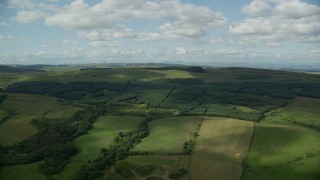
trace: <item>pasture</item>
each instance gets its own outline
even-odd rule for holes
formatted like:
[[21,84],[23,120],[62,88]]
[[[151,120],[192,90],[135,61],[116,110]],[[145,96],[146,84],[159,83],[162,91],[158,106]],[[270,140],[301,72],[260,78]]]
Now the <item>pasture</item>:
[[0,122],[1,124],[3,120],[8,117],[8,112],[6,110],[2,109],[0,109]]
[[320,140],[320,135],[318,132],[302,127],[282,125],[264,124],[256,124],[253,138],[246,163],[246,166],[243,177],[244,180],[253,180],[257,179],[262,180],[280,179],[301,180],[314,180],[320,178]]
[[190,139],[190,134],[192,134],[194,130],[198,123],[201,123],[202,117],[180,117],[176,117],[156,120],[149,123],[150,135],[142,140],[142,142],[137,145],[132,151],[138,151],[154,153],[159,154],[165,154],[172,153],[170,154],[178,153],[182,153],[183,147],[184,142]]
[[[45,176],[36,173],[40,161],[45,170],[55,169],[55,163],[68,162],[63,169],[56,168],[58,172],[44,171],[51,179],[71,179],[78,175],[88,175],[94,167],[111,179],[167,179],[171,175],[183,174],[189,176],[182,178],[199,179],[297,179],[304,177],[314,179],[319,176],[319,139],[320,117],[319,112],[320,100],[312,97],[319,97],[319,76],[299,73],[249,68],[208,68],[194,67],[108,68],[104,65],[54,66],[40,66],[33,67],[48,70],[47,72],[24,70],[11,68],[9,73],[0,73],[0,94],[8,95],[0,105],[0,120],[4,120],[0,125],[0,143],[6,151],[1,151],[6,163],[15,165],[3,166],[0,173],[7,178],[22,179],[17,175],[30,170],[30,177],[40,179]],[[254,131],[253,140],[246,163],[245,162],[252,137]],[[79,170],[83,165],[87,165],[82,174]],[[32,125],[38,122],[39,131]],[[109,149],[116,156],[108,156]],[[22,141],[27,142],[13,146],[9,146]],[[53,153],[59,150],[59,159]],[[24,162],[31,163],[24,165],[16,165]],[[40,117],[42,121],[31,121]],[[62,137],[60,141],[55,141],[56,137]],[[188,173],[182,171],[181,168],[188,169]],[[99,162],[87,163],[94,159]],[[39,137],[33,135],[42,132]],[[127,134],[117,133],[131,131]],[[43,143],[47,147],[42,150]],[[110,168],[107,172],[102,168]],[[24,152],[26,156],[19,156]],[[101,152],[101,148],[107,148]]]
[[44,175],[42,174],[38,171],[39,167],[39,164],[42,162],[36,162],[38,163],[34,163],[25,165],[18,165],[2,167],[0,171],[0,176],[2,180],[25,180],[45,180],[49,179]]
[[98,119],[93,125],[92,129],[88,131],[88,133],[79,137],[75,139],[76,146],[78,149],[78,153],[72,157],[71,157],[70,161],[66,166],[64,170],[59,174],[54,177],[61,179],[72,179],[72,178],[82,165],[86,164],[90,160],[96,158],[99,154],[101,148],[106,148],[113,143],[113,140],[119,132],[125,132],[130,131],[136,128],[139,124],[143,118],[141,117],[124,116],[120,116],[106,115],[108,116],[103,116]]
[[227,180],[240,179],[242,172],[242,164],[245,159],[249,148],[253,130],[253,123],[251,122],[231,119],[223,118],[205,118],[202,125],[199,133],[200,135],[197,139],[194,150],[191,156],[191,161],[189,166],[190,176],[191,179],[216,179]]
[[36,118],[46,117],[47,118],[54,119],[71,118],[73,114],[82,109],[59,101],[55,98],[38,95],[20,94],[9,94],[6,98],[0,105],[1,108],[13,114],[3,122],[0,126],[0,144],[5,146],[14,144],[19,142],[33,135],[37,132],[37,129],[33,126],[31,121]]
[[320,99],[314,98],[302,97],[298,96],[293,100],[284,108],[276,110],[266,114],[266,117],[263,122],[263,123],[272,124],[295,125],[296,125],[310,128],[320,130],[320,113],[319,109],[320,105]]

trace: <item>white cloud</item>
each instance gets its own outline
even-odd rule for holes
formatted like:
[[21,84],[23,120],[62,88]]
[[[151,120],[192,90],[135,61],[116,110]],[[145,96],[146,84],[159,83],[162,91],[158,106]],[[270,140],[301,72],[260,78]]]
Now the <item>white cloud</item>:
[[230,26],[229,29],[230,32],[236,34],[272,34],[274,30],[274,22],[267,18],[263,17],[258,17],[260,18],[246,19],[237,24],[233,25]]
[[18,23],[22,23],[24,24],[32,22],[37,20],[47,15],[45,14],[47,13],[45,13],[41,11],[20,11],[22,12],[18,12],[16,16],[12,19],[14,20]]
[[78,34],[79,37],[82,37],[87,39],[91,41],[99,41],[103,40],[103,39],[99,33],[100,32],[94,31],[88,31],[90,32],[86,31],[79,31]]
[[262,16],[269,15],[271,14],[273,10],[271,6],[263,0],[254,0],[248,5],[246,5],[242,7],[242,12],[252,16]]
[[0,42],[2,42],[5,38],[3,35],[0,35]]
[[187,50],[183,47],[177,47],[175,50],[175,54],[180,55],[184,55],[188,54]]
[[161,40],[162,38],[160,34],[156,33],[141,32],[136,34],[136,39],[139,41],[154,41]]
[[[168,23],[163,24],[159,29],[168,39],[193,38],[197,38],[205,36],[210,29],[223,26],[225,24],[226,20],[222,13],[214,11],[206,7],[189,4],[184,4],[177,0],[150,1],[142,0],[131,1],[121,0],[114,1],[112,0],[105,0],[91,6],[82,0],[77,0],[63,7],[59,13],[49,16],[45,19],[45,24],[48,26],[59,26],[68,29],[84,29],[97,28],[104,29],[105,33],[104,36],[108,35],[114,38],[131,38],[137,35],[133,31],[132,29],[119,25],[123,22],[147,19],[156,20],[166,20]],[[139,35],[138,39],[158,39],[157,34],[148,34],[144,33]]]
[[119,42],[115,41],[91,41],[93,42],[89,42],[88,45],[92,47],[113,47],[122,46],[123,44]]
[[179,22],[175,22],[177,23],[167,23],[161,26],[160,29],[160,30],[166,38],[171,39],[184,39],[182,38],[191,39],[197,39],[206,35],[207,35],[208,31],[207,33],[206,28],[197,26],[193,24],[186,24]]
[[54,26],[54,25],[69,29],[85,29],[97,27],[103,27],[108,26],[117,20],[116,17],[113,17],[109,16],[108,18],[108,12],[104,12],[98,8],[91,7],[82,0],[76,0],[69,5],[65,6],[60,13],[50,16],[45,19],[45,24],[49,26]]
[[229,26],[229,33],[234,34],[242,35],[242,38],[254,42],[265,42],[265,41],[278,43],[278,41],[286,41],[311,42],[320,42],[320,12],[320,8],[318,6],[300,2],[299,0],[295,0],[291,1],[276,1],[275,9],[273,9],[274,13],[269,16],[249,18],[240,21]]
[[76,45],[79,43],[77,41],[63,40],[61,43],[64,45]]
[[117,26],[117,27],[105,29],[106,30],[102,30],[102,37],[105,39],[110,39],[127,38],[132,38],[136,36],[135,32],[131,29],[124,26]]
[[314,48],[316,49],[311,49],[308,51],[312,54],[316,55],[320,55],[320,48]]
[[319,15],[320,11],[320,7],[316,5],[312,4],[309,4],[305,2],[301,2],[300,0],[285,0],[287,1],[282,1],[278,4],[276,5],[275,9],[275,13],[276,13],[285,17],[290,18],[298,18],[315,15]]

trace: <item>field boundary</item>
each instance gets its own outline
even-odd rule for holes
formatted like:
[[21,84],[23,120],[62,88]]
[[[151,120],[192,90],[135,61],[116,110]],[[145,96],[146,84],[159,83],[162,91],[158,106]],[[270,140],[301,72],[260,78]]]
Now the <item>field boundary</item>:
[[[203,121],[204,121],[206,117],[202,117],[200,124],[201,124],[200,127],[201,128],[198,128],[197,132],[196,132],[199,136],[196,136],[194,140],[194,146],[192,150],[193,151],[194,149],[198,138],[200,135],[199,133],[202,127],[203,123]],[[191,162],[192,154],[192,153],[189,155],[187,169],[188,167],[188,179],[192,180],[191,179],[191,173],[189,171],[191,163],[189,162]]]
[[243,178],[244,171],[246,167],[246,164],[247,160],[252,144],[252,143],[254,136],[255,126],[256,126],[255,124],[257,123],[253,123],[252,131],[251,133],[251,137],[247,153],[246,154],[245,159],[243,161],[242,166],[242,170],[241,175],[239,180],[242,180]]
[[163,102],[167,99],[168,99],[171,94],[176,88],[176,86],[174,86],[168,93],[166,97],[158,104],[157,108],[159,108]]

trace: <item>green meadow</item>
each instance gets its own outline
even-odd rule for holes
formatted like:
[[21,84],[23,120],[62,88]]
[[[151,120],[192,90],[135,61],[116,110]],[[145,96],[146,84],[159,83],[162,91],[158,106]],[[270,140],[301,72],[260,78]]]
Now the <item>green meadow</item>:
[[1,160],[0,179],[114,179],[132,180],[189,179],[193,180],[204,179],[234,180],[243,179],[281,179],[311,180],[320,178],[320,110],[320,79],[318,75],[274,70],[246,68],[206,68],[190,66],[112,67],[105,65],[84,65],[56,66],[36,65],[24,67],[0,67],[0,154]]
[[73,156],[68,164],[65,168],[64,171],[56,176],[54,177],[61,179],[72,179],[79,168],[83,165],[97,156],[100,152],[100,148],[106,148],[113,143],[113,140],[119,132],[124,132],[132,130],[136,128],[143,118],[139,117],[120,116],[106,115],[108,116],[103,116],[98,119],[93,125],[92,129],[86,134],[81,136],[75,140],[76,146],[78,150],[77,154]]
[[255,127],[254,134],[248,157],[246,163],[243,179],[277,179],[312,180],[320,177],[320,156],[319,152],[320,146],[320,133],[303,127],[281,125],[261,124],[257,124]]
[[67,103],[60,101],[56,98],[39,95],[21,94],[9,94],[6,98],[0,105],[6,112],[12,114],[0,125],[0,144],[5,146],[14,144],[19,142],[35,134],[37,130],[32,124],[33,119],[45,117],[51,119],[56,119],[71,118],[73,114],[80,110],[80,107],[73,106]]
[[34,179],[40,180],[44,180],[49,179],[44,175],[38,172],[40,162],[36,162],[38,163],[27,164],[29,165],[18,165],[3,167],[0,172],[0,176],[2,179],[9,180],[25,179],[26,180],[36,180]]
[[188,140],[193,131],[193,130],[202,119],[201,117],[172,117],[174,118],[169,118],[156,120],[150,123],[149,122],[150,128],[150,135],[144,139],[134,149],[134,151],[140,151],[159,154],[171,153],[172,154],[177,153],[181,153],[183,149],[183,143]]

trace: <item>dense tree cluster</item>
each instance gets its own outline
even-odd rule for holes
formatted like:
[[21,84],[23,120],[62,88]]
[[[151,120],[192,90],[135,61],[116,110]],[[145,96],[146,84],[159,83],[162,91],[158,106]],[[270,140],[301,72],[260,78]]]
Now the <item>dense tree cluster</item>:
[[[133,170],[127,170],[113,165],[118,161],[124,159],[130,155],[149,154],[145,152],[132,152],[133,147],[149,134],[148,124],[151,120],[160,118],[185,115],[192,116],[207,116],[224,117],[247,120],[258,121],[263,118],[265,113],[285,105],[297,95],[302,96],[320,98],[320,85],[311,80],[304,82],[302,78],[294,79],[286,73],[282,77],[281,72],[274,71],[233,68],[219,69],[215,70],[198,67],[165,67],[163,68],[150,68],[158,71],[165,70],[171,70],[186,71],[194,77],[188,78],[174,78],[164,73],[154,73],[155,80],[148,81],[137,79],[139,76],[127,81],[112,82],[98,81],[83,81],[66,83],[51,81],[41,81],[21,82],[9,85],[5,91],[7,93],[25,93],[46,95],[66,99],[76,100],[82,103],[92,104],[92,107],[88,106],[85,110],[77,112],[71,119],[51,119],[39,118],[32,121],[33,125],[38,129],[38,133],[28,139],[9,147],[0,146],[0,166],[25,164],[42,161],[38,169],[43,173],[49,175],[59,173],[64,167],[71,156],[75,154],[77,150],[73,140],[77,137],[86,133],[97,118],[105,113],[119,115],[131,115],[147,117],[135,130],[127,132],[119,132],[115,138],[113,144],[106,148],[102,148],[99,156],[80,168],[76,175],[75,179],[92,179],[101,178],[110,167],[124,178],[129,178],[135,175],[143,177],[151,175],[152,166],[140,166]],[[29,70],[25,68],[15,68],[8,66],[0,66],[0,72],[12,73],[33,72],[40,73],[41,66],[29,67],[37,70]],[[196,131],[194,137],[186,141],[183,145],[183,154],[190,155],[195,145]],[[168,179],[180,179],[188,173],[183,168],[170,172]],[[319,125],[291,120],[291,123],[317,130],[319,130]],[[106,72],[106,70],[82,70],[88,72],[92,78]],[[7,97],[0,88],[0,103]],[[161,179],[161,177],[151,177],[145,179]],[[201,73],[211,72],[209,76]],[[108,102],[105,104],[98,104],[98,102]],[[306,158],[314,155],[307,154]],[[131,71],[126,68],[124,72]],[[78,79],[70,79],[71,82]]]
[[138,143],[140,142],[142,138],[149,136],[148,122],[154,119],[150,118],[147,118],[141,122],[137,129],[132,131],[126,132],[119,132],[117,136],[115,137],[114,141],[115,142],[106,149],[101,149],[101,152],[98,158],[95,159],[86,165],[81,167],[76,176],[76,180],[83,180],[94,179],[102,176],[104,171],[109,168],[117,161],[121,160],[125,158],[130,154],[130,150]]
[[68,84],[58,83],[60,82],[42,81],[33,81],[29,82],[22,82],[13,84],[7,87],[6,91],[13,93],[22,93],[39,94],[52,96],[60,98],[73,99],[79,99],[83,98],[86,94],[93,96],[99,96],[103,95],[103,90],[108,89],[112,91],[123,91],[128,87],[129,83],[120,83],[98,82],[72,82]]
[[316,98],[320,98],[320,88],[316,89],[318,88],[303,88],[299,89],[296,89],[295,92],[296,95],[309,97]]
[[[0,93],[0,103],[4,101],[6,97],[6,95],[1,95]],[[1,87],[0,90],[1,92]]]
[[70,157],[76,152],[76,148],[73,139],[86,132],[94,121],[105,112],[105,107],[101,105],[94,108],[93,107],[89,107],[84,110],[77,113],[70,119],[48,119],[42,118],[33,120],[33,125],[40,131],[30,138],[14,145],[10,147],[2,147],[1,152],[1,165],[9,165],[33,163],[37,161],[44,160],[44,162],[40,164],[40,171],[46,174],[54,174],[60,172]]

